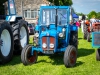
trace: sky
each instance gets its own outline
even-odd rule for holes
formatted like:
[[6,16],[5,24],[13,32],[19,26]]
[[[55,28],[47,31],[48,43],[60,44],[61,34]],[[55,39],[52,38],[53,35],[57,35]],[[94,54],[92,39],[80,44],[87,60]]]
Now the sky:
[[72,8],[73,7],[75,11],[75,12],[79,13],[88,14],[92,11],[100,12],[100,0],[72,0],[73,2]]

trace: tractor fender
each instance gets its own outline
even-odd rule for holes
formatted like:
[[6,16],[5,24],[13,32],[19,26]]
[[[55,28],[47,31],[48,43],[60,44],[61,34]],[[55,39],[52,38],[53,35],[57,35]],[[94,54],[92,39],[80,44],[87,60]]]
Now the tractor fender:
[[79,28],[75,25],[70,25],[70,30],[73,31],[77,31],[78,29]]

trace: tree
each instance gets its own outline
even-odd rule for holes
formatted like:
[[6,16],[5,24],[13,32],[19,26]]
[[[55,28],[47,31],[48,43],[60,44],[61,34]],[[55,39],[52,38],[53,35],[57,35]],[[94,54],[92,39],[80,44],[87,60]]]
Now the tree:
[[89,19],[93,17],[97,18],[97,13],[94,11],[92,11],[87,15]]
[[57,6],[61,5],[62,6],[71,6],[73,4],[72,0],[47,0]]
[[0,0],[0,15],[4,15],[4,6],[3,3],[7,0]]
[[70,6],[73,4],[72,0],[59,0],[59,4],[61,5],[65,5]]
[[100,12],[98,12],[97,15],[97,19],[100,19]]

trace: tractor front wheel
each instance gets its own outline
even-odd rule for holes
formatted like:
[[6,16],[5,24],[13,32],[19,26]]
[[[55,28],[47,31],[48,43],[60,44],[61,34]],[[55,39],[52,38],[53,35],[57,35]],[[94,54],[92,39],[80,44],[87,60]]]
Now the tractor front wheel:
[[76,31],[71,31],[70,37],[69,44],[72,45],[76,47],[77,50],[78,46],[78,32]]
[[64,54],[64,61],[65,67],[72,67],[76,64],[77,56],[77,51],[75,47],[71,45],[70,44],[67,48],[67,49]]
[[37,52],[38,51],[33,51],[33,54],[32,51],[32,46],[30,45],[26,45],[23,49],[21,53],[21,60],[24,65],[30,65],[36,63],[38,57]]
[[97,49],[96,52],[96,60],[99,61],[100,61],[100,49]]

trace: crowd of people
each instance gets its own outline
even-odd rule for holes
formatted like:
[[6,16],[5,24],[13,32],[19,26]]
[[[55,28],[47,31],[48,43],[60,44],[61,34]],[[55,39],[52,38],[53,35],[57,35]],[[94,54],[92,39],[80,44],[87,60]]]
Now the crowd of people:
[[94,23],[100,23],[100,19],[96,19],[94,15],[93,16],[90,20],[86,20],[86,19],[85,15],[83,15],[81,20],[76,21],[76,25],[79,29],[80,27],[83,33],[84,32],[83,28],[84,24],[89,24],[90,26],[91,28],[93,24]]

